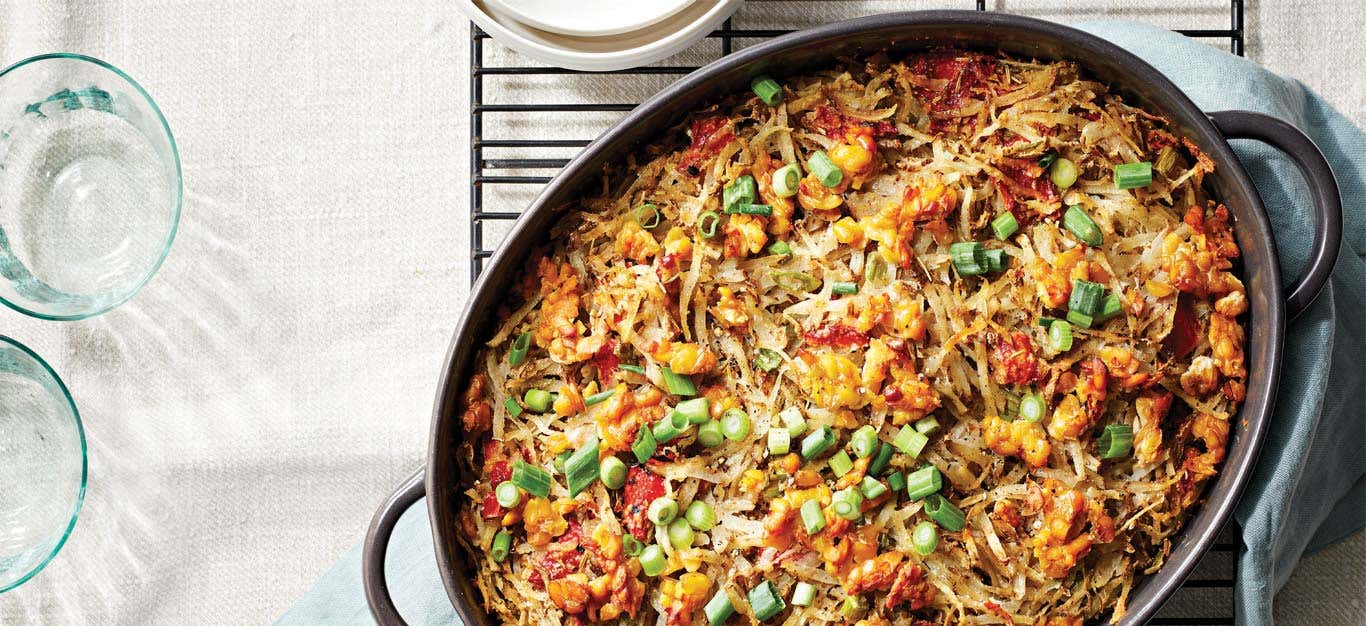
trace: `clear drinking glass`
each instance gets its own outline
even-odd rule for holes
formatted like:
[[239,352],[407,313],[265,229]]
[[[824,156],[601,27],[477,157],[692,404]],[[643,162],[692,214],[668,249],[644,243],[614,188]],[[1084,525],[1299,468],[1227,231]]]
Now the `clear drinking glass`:
[[33,577],[54,558],[72,531],[81,507],[86,486],[87,466],[85,438],[78,412],[64,384],[44,361],[29,349],[8,337],[0,336],[0,593],[14,588]]
[[176,145],[163,115],[146,91],[122,71],[98,59],[72,54],[51,54],[28,58],[0,72],[0,301],[18,311],[45,319],[74,320],[100,314],[126,301],[150,279],[167,255],[178,224],[182,194],[181,169]]

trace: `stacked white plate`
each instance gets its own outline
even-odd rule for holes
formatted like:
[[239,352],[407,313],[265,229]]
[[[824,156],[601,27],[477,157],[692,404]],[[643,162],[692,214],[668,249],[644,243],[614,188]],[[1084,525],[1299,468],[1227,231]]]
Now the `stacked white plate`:
[[558,67],[591,71],[607,71],[645,65],[678,53],[716,28],[738,9],[743,0],[457,0],[457,5],[472,21],[498,41],[530,57]]

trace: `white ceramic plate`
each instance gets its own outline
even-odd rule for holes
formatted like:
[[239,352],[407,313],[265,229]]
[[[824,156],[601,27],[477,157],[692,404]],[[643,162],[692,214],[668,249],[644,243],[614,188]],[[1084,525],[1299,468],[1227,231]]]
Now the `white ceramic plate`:
[[739,8],[744,0],[695,0],[678,12],[651,26],[626,33],[602,37],[578,37],[548,32],[524,24],[511,15],[495,8],[480,0],[456,0],[456,6],[481,28],[503,44],[525,55],[555,66],[586,71],[608,71],[645,65],[678,53],[714,29]]
[[489,6],[512,15],[522,22],[549,32],[582,37],[594,37],[625,33],[654,24],[686,8],[694,0],[484,0]]

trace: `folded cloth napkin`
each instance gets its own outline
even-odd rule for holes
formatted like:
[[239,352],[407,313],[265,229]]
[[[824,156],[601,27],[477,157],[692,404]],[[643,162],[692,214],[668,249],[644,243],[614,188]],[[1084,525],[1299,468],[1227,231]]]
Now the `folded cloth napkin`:
[[[1358,360],[1366,351],[1366,135],[1300,83],[1274,75],[1251,62],[1156,27],[1126,23],[1096,23],[1079,26],[1135,52],[1167,75],[1204,110],[1243,109],[1267,113],[1294,124],[1312,138],[1333,166],[1342,194],[1345,214],[1344,243],[1333,278],[1313,305],[1287,328],[1285,359],[1275,414],[1257,470],[1237,512],[1245,546],[1240,559],[1236,589],[1240,624],[1270,624],[1273,593],[1283,585],[1302,554],[1323,548],[1361,529],[1366,522],[1366,405],[1359,394],[1366,385],[1366,370]],[[1291,160],[1259,142],[1238,141],[1233,146],[1258,187],[1270,215],[1286,280],[1297,277],[1309,254],[1313,223],[1306,189]],[[455,620],[436,567],[424,501],[401,518],[389,548],[386,571],[395,602],[412,624],[448,624]],[[280,620],[281,624],[372,623],[362,591],[360,546],[354,547]]]

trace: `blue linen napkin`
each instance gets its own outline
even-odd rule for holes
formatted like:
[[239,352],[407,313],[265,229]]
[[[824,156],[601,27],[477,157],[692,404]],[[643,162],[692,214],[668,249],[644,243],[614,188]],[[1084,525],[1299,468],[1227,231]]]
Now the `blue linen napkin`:
[[[1313,305],[1287,328],[1285,358],[1275,414],[1259,464],[1236,515],[1242,527],[1245,548],[1241,555],[1236,590],[1240,624],[1270,624],[1272,594],[1284,584],[1301,555],[1331,545],[1366,526],[1366,404],[1360,395],[1366,387],[1366,370],[1359,361],[1366,352],[1366,135],[1299,82],[1277,76],[1251,62],[1162,29],[1130,23],[1092,23],[1079,27],[1128,49],[1161,70],[1204,110],[1242,109],[1263,112],[1288,121],[1310,135],[1333,166],[1345,206],[1344,244],[1332,279]],[[1298,276],[1308,257],[1314,227],[1306,189],[1290,159],[1263,144],[1238,140],[1233,147],[1254,180],[1270,214],[1286,281]],[[412,624],[449,624],[455,620],[437,572],[424,500],[404,515],[395,529],[386,568],[395,602]],[[362,591],[360,545],[352,548],[278,623],[283,624],[372,624]]]

